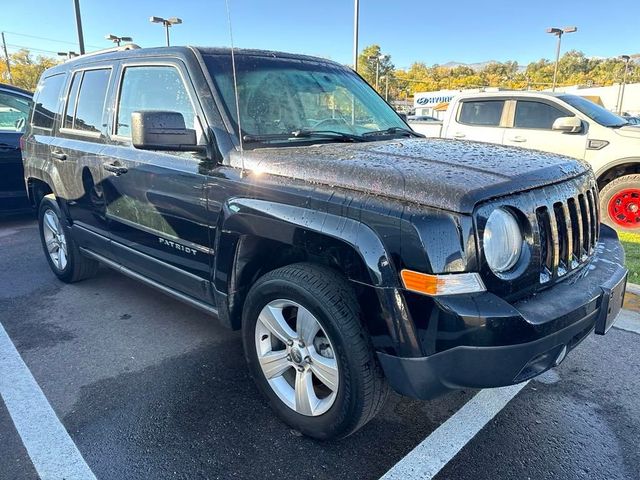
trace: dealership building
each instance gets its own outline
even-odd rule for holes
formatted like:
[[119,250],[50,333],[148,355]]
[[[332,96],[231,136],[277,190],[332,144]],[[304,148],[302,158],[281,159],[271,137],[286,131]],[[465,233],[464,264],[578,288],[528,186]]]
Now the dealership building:
[[[443,90],[431,92],[420,92],[415,94],[413,106],[416,115],[423,116],[430,116],[442,119],[450,101],[459,93],[492,92],[507,90],[499,88],[488,87],[484,88],[457,90]],[[618,101],[621,91],[621,85],[616,84],[606,87],[585,87],[579,86],[557,87],[556,91],[578,95],[589,99],[614,112],[618,112]],[[633,115],[640,115],[640,83],[628,84],[624,86],[624,93],[621,112]]]

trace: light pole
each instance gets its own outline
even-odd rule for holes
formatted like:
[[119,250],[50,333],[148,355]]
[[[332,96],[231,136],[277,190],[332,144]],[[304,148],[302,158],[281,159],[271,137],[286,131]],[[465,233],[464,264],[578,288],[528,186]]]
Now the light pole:
[[113,41],[118,47],[119,47],[122,41],[126,42],[130,42],[133,40],[132,37],[124,36],[118,36],[111,34],[105,36],[105,39]]
[[83,55],[85,54],[85,49],[81,17],[80,9],[79,0],[74,0],[74,7],[76,23],[78,37],[80,54]]
[[57,52],[57,55],[63,57],[67,58],[65,59],[70,59],[78,56],[79,55],[75,52],[73,51],[69,51],[67,52]]
[[547,29],[546,32],[557,36],[556,60],[555,64],[553,80],[552,91],[555,92],[556,85],[557,81],[557,77],[559,61],[560,57],[561,41],[562,35],[566,33],[573,33],[577,31],[577,27],[574,26],[570,27],[560,28],[552,27]]
[[354,27],[353,50],[353,59],[354,71],[358,71],[358,54],[359,20],[359,0],[355,0],[354,9]]
[[379,54],[381,55],[375,56],[369,56],[368,59],[371,60],[375,60],[376,64],[376,72],[375,89],[378,90],[379,86],[379,72],[380,62],[381,60],[385,60],[389,58],[389,55]]
[[388,103],[389,89],[389,75],[385,75],[380,78],[385,80],[385,101],[387,101]]
[[631,58],[629,55],[622,55],[618,58],[625,62],[625,67],[623,75],[623,79],[621,85],[619,86],[618,99],[618,112],[617,110],[618,115],[622,115],[623,105],[623,100],[625,91],[626,81],[628,73],[629,65]]
[[170,47],[170,41],[169,28],[174,25],[182,24],[182,19],[176,17],[172,17],[167,19],[160,17],[153,16],[149,18],[151,23],[157,23],[161,24],[165,27],[166,37],[166,45]]

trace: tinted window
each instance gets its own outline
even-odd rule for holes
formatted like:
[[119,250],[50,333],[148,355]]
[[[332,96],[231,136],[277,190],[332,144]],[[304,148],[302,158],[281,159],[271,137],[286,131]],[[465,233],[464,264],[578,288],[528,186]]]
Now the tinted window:
[[103,126],[102,121],[105,100],[110,74],[110,70],[106,69],[85,71],[83,76],[77,101],[76,113],[73,124],[73,128],[79,130],[93,132],[99,132]]
[[31,104],[31,100],[24,96],[0,91],[0,132],[22,132],[26,124],[26,121],[30,111]]
[[60,94],[64,79],[64,74],[59,74],[41,80],[36,92],[36,104],[34,112],[33,121],[33,126],[49,129],[53,128],[54,121],[57,110]]
[[518,101],[516,105],[515,121],[514,126],[518,128],[545,129],[551,129],[555,120],[560,117],[573,116],[558,109],[550,105],[543,103],[531,101]]
[[136,111],[153,110],[178,112],[182,114],[187,128],[195,128],[195,114],[186,89],[177,69],[169,66],[146,66],[144,67],[129,67],[125,69],[124,76],[121,87],[118,108],[118,117],[116,131],[118,135],[130,137],[131,133],[130,125],[132,113]]
[[462,103],[462,107],[458,119],[459,123],[474,125],[489,126],[499,126],[505,101],[497,101],[491,100],[489,101],[467,101]]
[[559,98],[578,110],[591,119],[604,126],[611,127],[619,127],[627,124],[626,120],[591,101],[585,98],[574,95],[564,95],[557,97]]
[[76,72],[73,77],[72,84],[68,97],[65,115],[64,124],[64,128],[73,128],[73,121],[75,113],[77,100],[77,96],[79,88],[82,78],[82,72]]

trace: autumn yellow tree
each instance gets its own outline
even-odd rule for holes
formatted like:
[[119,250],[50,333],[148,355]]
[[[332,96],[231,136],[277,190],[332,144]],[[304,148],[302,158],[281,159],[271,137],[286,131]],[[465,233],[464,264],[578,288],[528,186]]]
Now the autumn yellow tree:
[[[43,71],[57,64],[58,61],[49,57],[41,56],[33,57],[29,50],[22,49],[8,56],[11,68],[11,75],[14,85],[27,90],[33,91],[37,84],[39,78]],[[0,81],[4,83],[11,83],[6,64],[4,60],[0,64]]]

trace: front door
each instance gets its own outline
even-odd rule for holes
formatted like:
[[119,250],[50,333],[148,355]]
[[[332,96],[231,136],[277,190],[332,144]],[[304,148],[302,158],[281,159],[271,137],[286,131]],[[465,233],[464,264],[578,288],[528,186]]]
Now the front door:
[[587,138],[587,132],[569,133],[552,130],[553,123],[557,118],[574,116],[574,114],[558,106],[545,101],[530,99],[517,100],[514,114],[513,127],[508,129],[504,135],[504,144],[565,155],[584,160]]
[[205,176],[200,173],[201,158],[196,154],[181,152],[142,151],[132,146],[130,124],[132,112],[146,110],[158,110],[182,113],[187,127],[196,128],[203,142],[204,138],[193,92],[183,65],[177,62],[160,65],[156,63],[123,65],[120,70],[119,90],[113,115],[111,142],[103,152],[107,159],[103,165],[107,177],[104,182],[106,209],[113,249],[118,260],[121,264],[148,278],[197,300],[212,303],[210,284],[210,255],[207,210],[204,190]]

